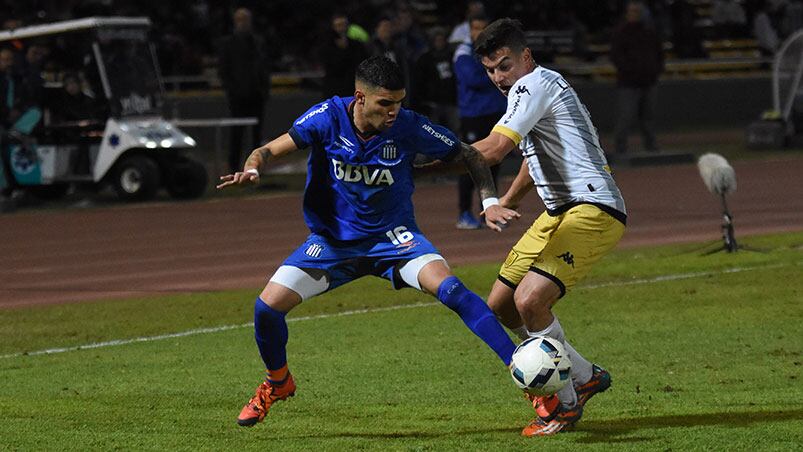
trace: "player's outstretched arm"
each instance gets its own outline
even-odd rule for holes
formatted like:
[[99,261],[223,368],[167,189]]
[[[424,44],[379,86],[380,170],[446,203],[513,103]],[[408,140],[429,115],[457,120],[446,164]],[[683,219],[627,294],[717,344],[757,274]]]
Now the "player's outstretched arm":
[[527,161],[523,160],[518,173],[508,190],[500,199],[500,205],[507,208],[514,209],[518,208],[523,197],[532,189],[534,185],[527,166]]
[[460,156],[473,180],[483,202],[483,214],[485,217],[486,225],[491,229],[500,232],[503,228],[507,226],[508,221],[519,218],[520,214],[513,210],[505,208],[499,205],[496,189],[490,169],[482,155],[473,147],[466,143],[461,143],[461,151]]
[[492,166],[501,163],[505,156],[516,147],[517,143],[508,137],[500,133],[492,131],[487,137],[472,144],[472,145],[483,157],[489,166]]
[[220,177],[221,183],[215,187],[221,189],[234,185],[239,185],[251,183],[256,185],[259,181],[259,176],[261,171],[270,160],[287,154],[298,149],[295,143],[288,133],[286,133],[260,147],[254,149],[247,159],[244,165],[243,171],[232,174],[225,175]]

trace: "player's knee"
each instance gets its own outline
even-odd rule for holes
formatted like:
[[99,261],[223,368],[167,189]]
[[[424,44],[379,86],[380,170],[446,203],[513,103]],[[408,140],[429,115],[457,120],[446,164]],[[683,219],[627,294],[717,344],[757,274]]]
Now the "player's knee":
[[293,290],[273,282],[269,282],[267,286],[262,291],[258,299],[262,301],[262,303],[277,311],[286,313],[302,302],[302,298],[298,293]]
[[519,311],[525,311],[537,316],[549,315],[552,305],[556,299],[551,291],[544,287],[540,286],[519,286],[514,294],[514,301]]

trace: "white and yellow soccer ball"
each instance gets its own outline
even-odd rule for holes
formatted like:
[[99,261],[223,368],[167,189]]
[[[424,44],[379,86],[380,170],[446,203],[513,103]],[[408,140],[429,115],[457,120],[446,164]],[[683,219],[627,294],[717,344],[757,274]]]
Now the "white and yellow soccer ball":
[[538,336],[527,339],[516,348],[512,356],[510,369],[513,380],[518,387],[531,394],[538,396],[545,396],[554,394],[571,381],[570,371],[571,367],[571,362],[562,344],[553,338]]

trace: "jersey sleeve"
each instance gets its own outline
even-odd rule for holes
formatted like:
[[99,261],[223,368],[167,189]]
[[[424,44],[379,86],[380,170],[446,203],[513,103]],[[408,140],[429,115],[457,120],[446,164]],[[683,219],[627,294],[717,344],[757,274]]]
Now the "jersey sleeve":
[[320,142],[324,134],[323,132],[329,122],[327,111],[330,107],[331,100],[323,102],[312,107],[294,122],[288,133],[298,148],[303,149],[311,145],[316,142]]
[[492,130],[508,137],[517,145],[522,141],[523,137],[527,135],[537,122],[545,116],[548,110],[551,97],[549,92],[533,78],[525,77],[516,82],[511,88],[508,96],[507,109],[505,113]]
[[415,119],[413,127],[417,130],[411,132],[411,136],[415,137],[414,147],[416,152],[438,160],[450,160],[460,153],[460,143],[454,133],[447,128],[433,123],[426,117],[415,113]]

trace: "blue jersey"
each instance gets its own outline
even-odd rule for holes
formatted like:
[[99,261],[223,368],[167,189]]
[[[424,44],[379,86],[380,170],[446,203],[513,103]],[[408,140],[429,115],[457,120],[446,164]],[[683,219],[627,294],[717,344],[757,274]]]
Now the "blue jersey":
[[310,147],[306,185],[303,206],[305,220],[311,232],[342,241],[382,238],[400,224],[412,228],[415,224],[412,196],[414,188],[412,174],[415,155],[420,153],[436,159],[449,159],[459,152],[459,143],[454,134],[446,128],[432,124],[426,117],[402,108],[392,126],[387,130],[364,140],[357,135],[348,111],[352,98],[334,97],[314,106],[294,122],[289,134],[299,148]]

